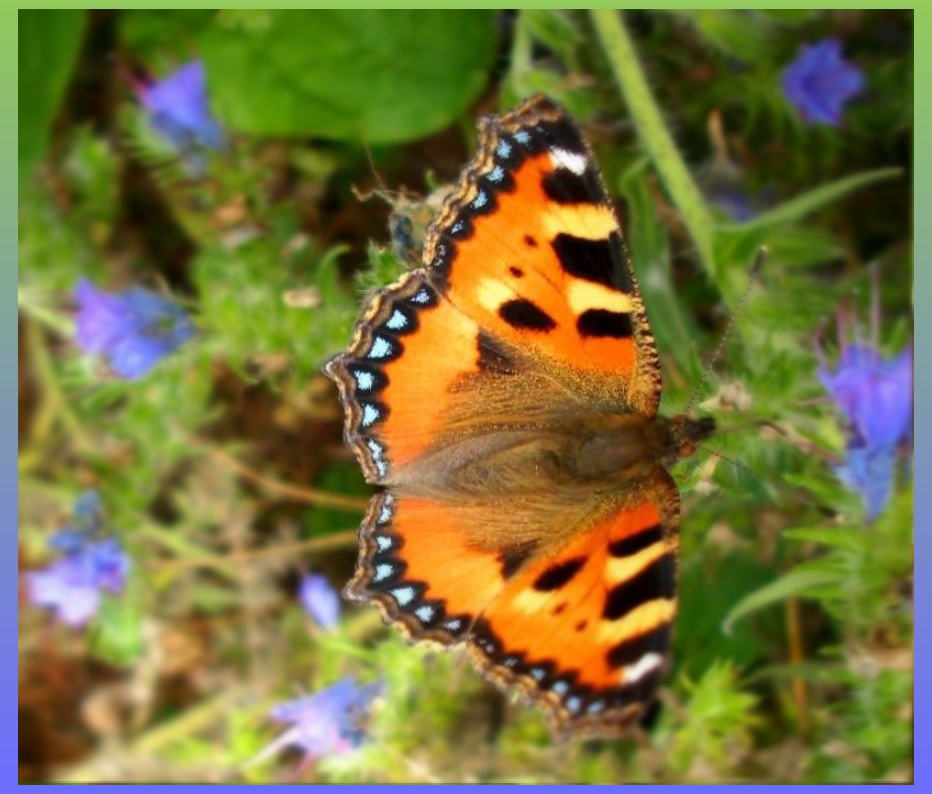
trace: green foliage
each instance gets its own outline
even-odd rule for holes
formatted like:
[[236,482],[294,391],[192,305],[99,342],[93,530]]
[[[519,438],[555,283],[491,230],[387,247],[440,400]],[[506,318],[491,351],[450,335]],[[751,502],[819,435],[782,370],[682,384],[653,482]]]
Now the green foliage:
[[[384,684],[357,751],[315,760],[299,776],[318,783],[501,782],[842,782],[911,779],[912,471],[903,451],[893,497],[874,524],[864,524],[862,503],[832,473],[848,437],[817,379],[816,338],[834,362],[837,348],[824,324],[846,300],[871,317],[870,261],[880,269],[883,353],[896,353],[911,339],[912,254],[907,153],[912,133],[911,17],[903,12],[876,12],[699,10],[669,12],[295,11],[131,10],[109,17],[81,12],[20,11],[20,568],[47,564],[46,540],[86,486],[100,490],[111,529],[133,561],[130,585],[121,596],[108,595],[86,633],[59,631],[47,613],[20,599],[20,670],[67,658],[150,691],[134,706],[118,743],[127,761],[116,773],[107,757],[113,736],[99,739],[104,767],[90,754],[61,776],[69,780],[188,780],[268,783],[293,774],[298,753],[250,764],[282,730],[264,717],[270,706],[352,676]],[[342,414],[320,366],[349,342],[364,298],[405,273],[447,186],[475,141],[474,113],[506,107],[541,89],[565,104],[585,128],[617,206],[662,362],[665,415],[685,410],[714,415],[721,431],[673,472],[683,494],[674,653],[656,728],[615,741],[552,743],[543,715],[479,680],[462,650],[440,655],[408,644],[369,607],[344,605],[337,628],[321,631],[297,603],[296,580],[307,569],[323,573],[338,589],[353,574],[356,526],[371,491],[341,439]],[[197,324],[197,336],[136,381],[120,380],[75,344],[74,285],[81,277],[108,291],[139,283],[182,304]],[[125,67],[160,78],[192,56],[204,60],[211,104],[230,136],[224,151],[177,151],[155,129],[122,75]],[[864,69],[870,91],[847,106],[842,128],[805,126],[781,92],[780,75],[800,45],[829,36],[844,37],[846,55]],[[114,80],[104,110],[65,89],[78,68],[83,79]],[[371,190],[411,221],[411,240],[391,240],[387,206],[356,199]],[[104,26],[117,43],[103,53],[92,34],[76,68],[85,25]],[[723,183],[747,203],[748,213],[734,220],[718,189]],[[749,271],[762,245],[770,251],[758,281],[749,285]],[[438,189],[422,202],[404,191],[414,183]],[[41,680],[67,679],[55,666]]]
[[54,10],[20,9],[18,16],[19,44],[18,51],[19,119],[18,136],[18,171],[20,191],[31,181],[33,169],[45,152],[49,139],[50,129],[74,66],[85,24],[86,12],[78,10]]
[[703,763],[709,763],[715,768],[724,771],[734,766],[736,754],[747,751],[752,742],[752,731],[759,719],[755,714],[756,698],[744,692],[740,688],[734,668],[727,662],[713,662],[698,681],[684,681],[684,688],[688,696],[685,720],[670,735],[665,748],[670,755],[671,766],[683,774]]
[[129,592],[121,597],[104,595],[101,608],[91,636],[94,654],[100,659],[119,667],[126,667],[138,659],[144,651],[144,642],[142,631],[144,613],[142,601],[133,597],[132,584]]
[[370,145],[401,142],[416,139],[447,126],[484,88],[494,51],[494,19],[488,11],[317,11],[262,11],[262,24],[245,24],[242,17],[221,16],[198,41],[209,72],[216,77],[212,84],[219,115],[233,129],[256,135],[312,135]]

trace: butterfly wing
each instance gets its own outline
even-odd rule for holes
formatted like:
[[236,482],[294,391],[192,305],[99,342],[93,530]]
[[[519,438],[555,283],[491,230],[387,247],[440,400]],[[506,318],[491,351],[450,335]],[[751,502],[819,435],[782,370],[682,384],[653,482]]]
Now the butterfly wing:
[[670,476],[660,469],[630,492],[609,497],[599,504],[569,495],[569,508],[525,499],[507,511],[507,521],[515,527],[547,525],[547,521],[576,521],[578,530],[557,548],[548,548],[543,533],[512,540],[509,545],[483,542],[494,536],[504,508],[501,504],[461,503],[385,491],[374,499],[361,531],[361,553],[356,575],[345,591],[350,598],[375,602],[386,619],[397,624],[410,639],[446,646],[467,642],[474,665],[501,688],[515,688],[532,701],[544,705],[557,732],[579,735],[611,735],[620,734],[652,704],[658,683],[667,666],[671,624],[675,610],[678,495]]
[[622,234],[589,147],[574,124],[558,106],[539,95],[513,111],[481,120],[478,153],[462,174],[460,182],[428,233],[424,255],[429,270],[447,299],[494,336],[559,366],[569,362],[584,376],[597,379],[602,398],[616,407],[623,404],[647,417],[656,414],[661,385],[656,350]]

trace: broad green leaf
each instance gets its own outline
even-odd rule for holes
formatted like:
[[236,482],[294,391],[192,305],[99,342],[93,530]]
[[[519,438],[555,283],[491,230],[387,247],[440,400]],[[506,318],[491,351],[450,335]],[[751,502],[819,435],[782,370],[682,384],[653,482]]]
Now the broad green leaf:
[[214,106],[223,122],[234,130],[259,135],[311,135],[372,145],[412,141],[448,126],[476,98],[488,82],[497,42],[494,14],[488,11],[286,10],[265,12],[263,25],[234,24],[222,16],[200,39]]
[[31,177],[33,168],[45,153],[48,144],[50,130],[77,56],[85,23],[85,12],[78,10],[49,10],[21,9],[19,15],[18,67],[18,172],[20,191]]
[[737,620],[766,606],[782,601],[791,596],[801,594],[822,586],[838,583],[844,577],[840,573],[827,570],[809,569],[799,567],[786,575],[753,592],[736,604],[727,615],[723,624],[723,630],[730,635],[734,624]]

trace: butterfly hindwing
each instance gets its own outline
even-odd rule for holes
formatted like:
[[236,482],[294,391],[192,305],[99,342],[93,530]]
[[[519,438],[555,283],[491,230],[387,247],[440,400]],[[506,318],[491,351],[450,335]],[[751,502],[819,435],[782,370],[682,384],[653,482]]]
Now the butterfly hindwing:
[[618,734],[643,716],[654,700],[661,676],[668,666],[669,639],[675,608],[678,501],[677,489],[664,471],[660,470],[633,491],[601,506],[596,518],[553,557],[541,556],[514,577],[481,616],[471,651],[480,669],[501,686],[514,686],[546,707],[557,731],[578,736]]
[[[539,532],[537,538],[503,548],[485,544],[497,505],[454,504],[425,497],[385,492],[374,499],[361,531],[361,555],[356,575],[345,592],[353,600],[374,600],[386,618],[399,626],[410,639],[447,646],[465,642],[479,670],[503,688],[513,687],[546,707],[558,732],[605,734],[619,733],[648,708],[667,664],[670,629],[675,609],[678,495],[668,475],[660,469],[632,491],[570,513],[580,523],[557,548],[548,547],[547,533]],[[540,521],[543,514],[536,506],[516,504],[507,517],[515,526]]]

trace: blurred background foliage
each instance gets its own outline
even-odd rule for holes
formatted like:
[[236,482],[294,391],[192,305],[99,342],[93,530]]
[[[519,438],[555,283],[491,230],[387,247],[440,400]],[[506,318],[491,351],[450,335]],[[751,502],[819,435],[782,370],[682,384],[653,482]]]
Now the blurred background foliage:
[[[900,377],[911,337],[912,15],[907,11],[115,11],[19,12],[19,352],[20,780],[419,782],[835,782],[912,780],[912,507],[908,433],[898,426],[883,444],[862,431],[830,372],[851,374],[863,402],[875,398],[868,377]],[[446,187],[474,150],[476,117],[511,106],[532,91],[545,91],[573,112],[593,144],[626,229],[664,366],[664,413],[683,410],[695,396],[723,429],[694,460],[677,467],[684,508],[675,658],[655,727],[630,739],[553,745],[541,716],[481,682],[462,657],[411,649],[368,608],[340,607],[332,597],[354,569],[356,528],[370,492],[341,440],[342,411],[320,365],[347,344],[363,292],[402,273]],[[321,734],[296,740],[269,710],[304,691],[311,699],[290,730],[313,723]],[[758,281],[748,287],[750,267],[761,244],[770,252]],[[732,320],[736,326],[716,358],[715,347]]]

